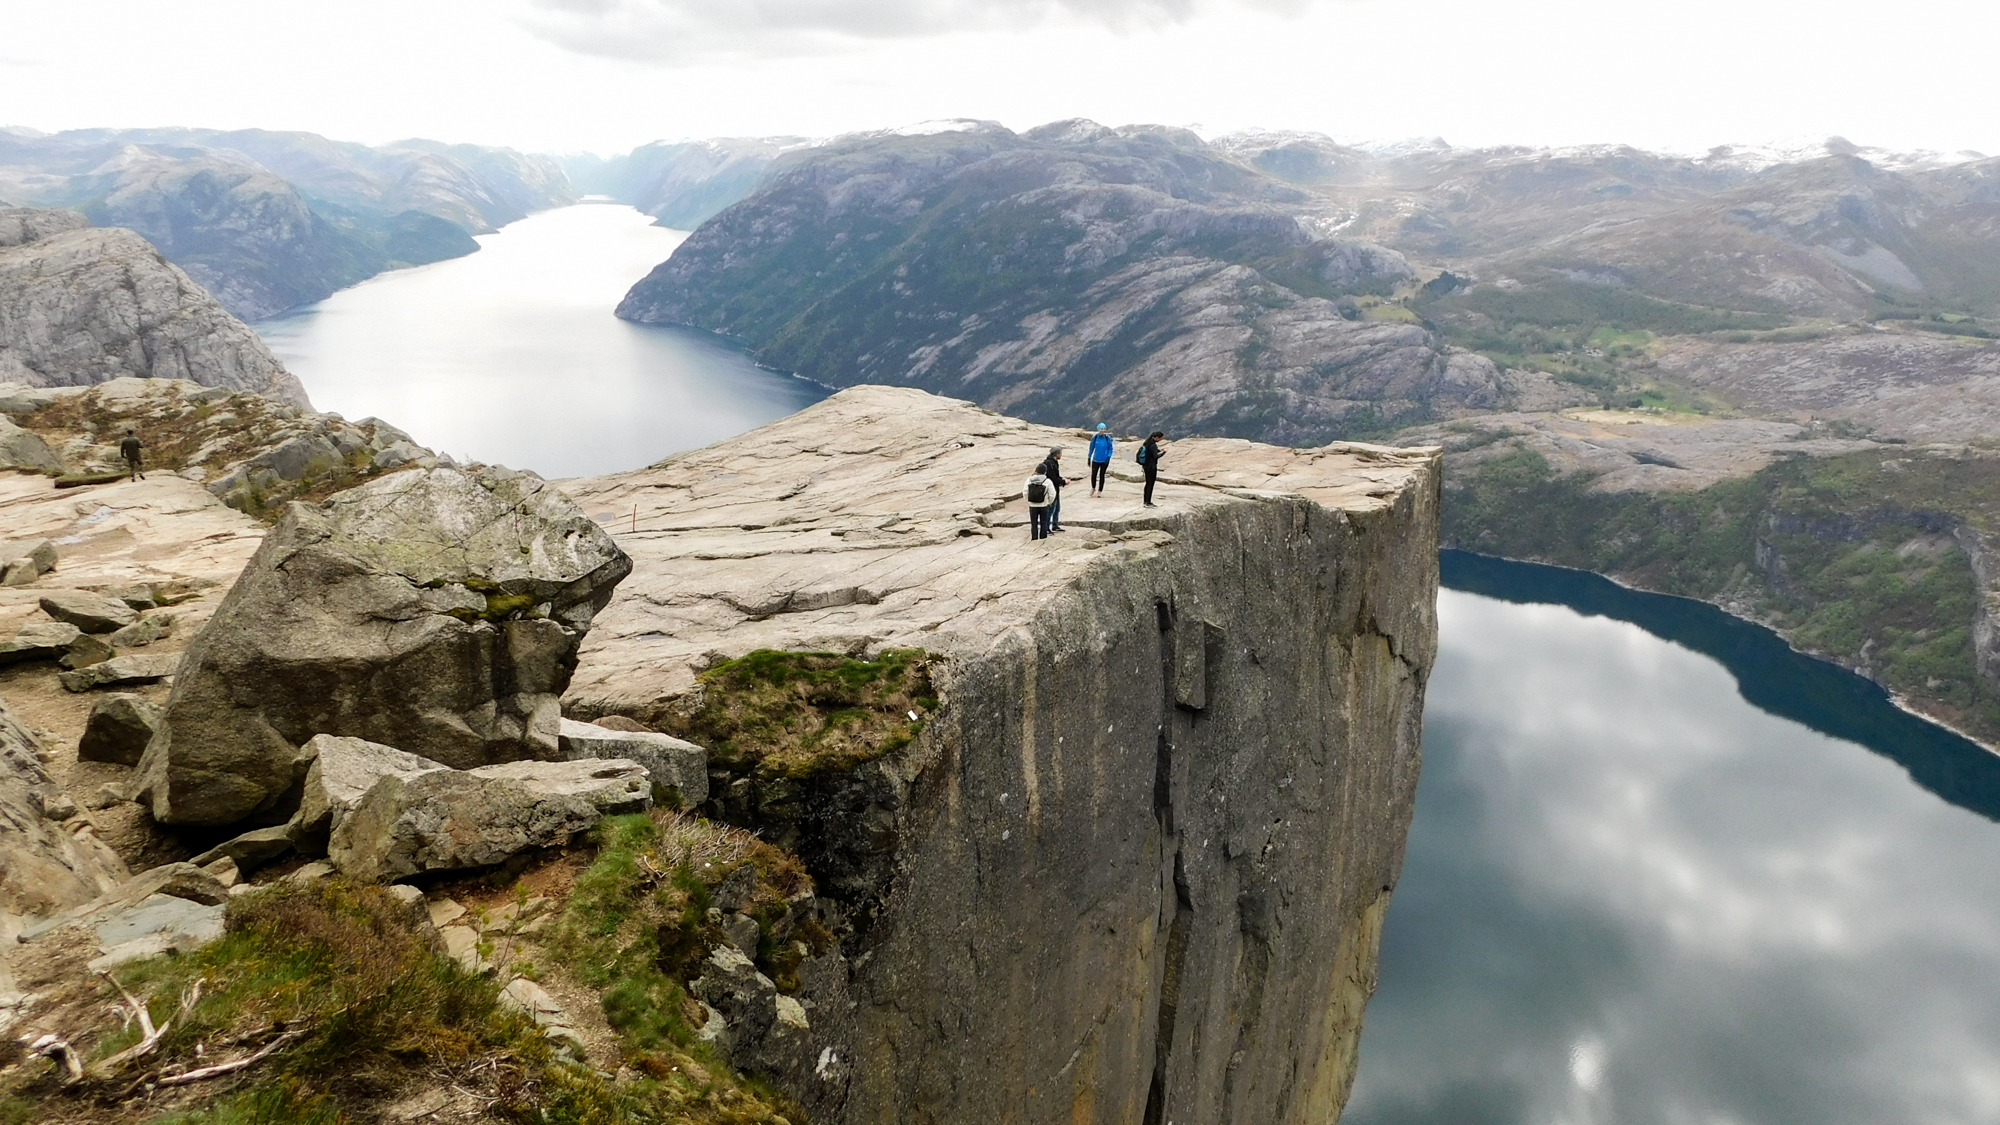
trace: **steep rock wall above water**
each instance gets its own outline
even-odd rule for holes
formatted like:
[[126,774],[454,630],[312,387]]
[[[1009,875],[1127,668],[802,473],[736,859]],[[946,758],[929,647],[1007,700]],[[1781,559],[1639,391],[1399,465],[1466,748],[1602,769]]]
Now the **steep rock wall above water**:
[[[585,642],[565,710],[665,722],[700,698],[699,670],[761,647],[868,653],[920,646],[937,657],[938,708],[912,744],[855,772],[841,807],[806,805],[801,852],[854,925],[842,949],[800,969],[811,1029],[752,1058],[822,1121],[1332,1121],[1347,1096],[1384,908],[1397,879],[1418,771],[1423,687],[1435,653],[1437,454],[1349,444],[1297,451],[1223,439],[1175,443],[1155,509],[1141,508],[1123,449],[1106,499],[1072,485],[1059,537],[1028,541],[1020,482],[1052,444],[1082,460],[1081,437],[911,391],[864,386],[751,434],[635,473],[566,483],[567,491],[616,531],[636,570]],[[729,808],[753,819],[798,790],[748,779]]]

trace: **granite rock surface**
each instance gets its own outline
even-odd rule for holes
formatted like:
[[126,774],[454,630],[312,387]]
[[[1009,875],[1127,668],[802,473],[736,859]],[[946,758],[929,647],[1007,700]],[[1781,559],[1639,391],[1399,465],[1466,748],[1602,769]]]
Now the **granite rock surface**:
[[625,297],[617,315],[642,322],[686,323],[744,338],[765,364],[837,385],[895,383],[975,398],[989,407],[1036,419],[1089,418],[1136,430],[1156,426],[1304,444],[1460,408],[1488,408],[1511,401],[1497,369],[1485,357],[1450,351],[1415,319],[1364,319],[1349,297],[1410,284],[1416,271],[1396,250],[1328,235],[1338,224],[1305,192],[1237,162],[1184,130],[1138,126],[1115,130],[1071,120],[1017,134],[988,122],[924,135],[866,134],[786,153],[771,167],[755,192],[705,224]]
[[118,228],[91,228],[77,220],[0,208],[0,381],[42,386],[87,385],[122,376],[185,379],[205,385],[261,393],[299,406],[308,403],[303,387],[271,354],[259,337],[136,232]]
[[43,762],[45,749],[0,699],[0,912],[32,915],[49,914],[93,900],[127,877],[124,865],[111,850],[95,838],[87,821],[77,816],[73,803],[68,805]]
[[[1065,496],[1064,535],[1029,541],[1020,481],[1054,444],[1080,461],[1085,438],[913,391],[863,386],[740,438],[638,472],[564,483],[586,510],[617,519],[636,570],[585,641],[566,710],[658,722],[692,705],[700,669],[761,647],[868,654],[893,646],[931,651],[941,704],[914,742],[855,771],[842,815],[809,822],[800,849],[819,886],[854,922],[841,954],[801,967],[805,1018],[730,1049],[761,1060],[818,1121],[1066,1119],[1271,1122],[1334,1119],[1349,1087],[1381,920],[1396,879],[1417,776],[1423,688],[1435,651],[1437,452],[1350,444],[1292,450],[1221,438],[1171,443],[1155,508],[1142,508],[1129,461],[1116,461],[1107,497]],[[864,847],[874,864],[829,873],[828,861]]]
[[301,749],[316,734],[343,735],[388,744],[457,769],[528,758],[557,759],[558,697],[568,683],[577,645],[631,564],[619,548],[562,493],[531,476],[499,470],[476,474],[441,468],[394,474],[337,494],[321,505],[295,504],[262,545],[207,628],[193,641],[167,706],[166,725],[147,750],[136,791],[162,822],[223,825],[254,817],[283,821],[294,812],[310,760]]
[[388,881],[430,871],[491,866],[529,849],[559,844],[592,827],[605,816],[644,811],[651,806],[650,781],[643,767],[627,760],[576,762],[514,762],[468,770],[443,769],[411,774],[391,773],[379,778],[333,829],[328,848],[329,861],[342,873],[362,881]]

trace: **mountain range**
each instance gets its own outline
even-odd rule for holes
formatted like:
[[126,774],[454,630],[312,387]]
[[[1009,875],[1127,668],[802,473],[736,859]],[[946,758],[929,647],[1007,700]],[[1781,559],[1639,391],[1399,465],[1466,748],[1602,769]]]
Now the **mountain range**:
[[1709,599],[1876,679],[1916,708],[1990,740],[2000,733],[2000,485],[1989,446],[2000,421],[2000,161],[1974,155],[1910,158],[1839,141],[1781,154],[1725,148],[1685,157],[1621,147],[1461,149],[1435,142],[1361,149],[1312,134],[1242,133],[1206,141],[1184,130],[1065,121],[1018,133],[981,121],[858,135],[778,152],[750,192],[712,217],[625,298],[619,316],[702,327],[744,339],[762,362],[836,385],[888,381],[962,397],[1035,420],[1314,444],[1345,437],[1446,446],[1444,534],[1451,545],[1593,569],[1640,586]]
[[255,320],[312,301],[390,268],[456,257],[478,249],[473,236],[576,196],[554,160],[503,149],[415,140],[374,147],[298,132],[177,129],[76,130],[54,134],[0,128],[0,202],[76,209],[98,226],[135,229],[239,317]]

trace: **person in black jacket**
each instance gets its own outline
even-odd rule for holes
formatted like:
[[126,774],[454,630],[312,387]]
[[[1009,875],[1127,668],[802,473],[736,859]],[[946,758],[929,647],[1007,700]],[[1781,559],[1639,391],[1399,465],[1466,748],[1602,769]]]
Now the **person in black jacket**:
[[1060,532],[1064,530],[1060,523],[1061,494],[1063,486],[1068,483],[1059,471],[1059,463],[1062,451],[1060,447],[1051,447],[1048,456],[1037,468],[1037,472],[1043,475],[1055,486],[1055,496],[1049,512],[1049,532]]
[[1144,506],[1155,506],[1152,499],[1158,473],[1158,465],[1163,454],[1160,443],[1165,437],[1163,431],[1155,431],[1151,433],[1138,451],[1137,457],[1142,466],[1144,474]]

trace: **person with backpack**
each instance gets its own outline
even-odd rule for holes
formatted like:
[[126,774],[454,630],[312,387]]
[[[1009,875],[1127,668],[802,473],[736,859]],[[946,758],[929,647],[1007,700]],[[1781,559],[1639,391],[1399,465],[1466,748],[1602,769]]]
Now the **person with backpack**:
[[121,455],[126,463],[130,480],[143,480],[142,462],[143,458],[143,446],[134,429],[128,427],[119,445]]
[[1048,522],[1048,529],[1051,533],[1064,531],[1060,519],[1061,490],[1068,482],[1059,472],[1059,463],[1062,452],[1061,447],[1051,447],[1048,456],[1037,468],[1037,472],[1043,476],[1054,486],[1054,496],[1050,506]]
[[1047,461],[1036,467],[1034,473],[1027,481],[1024,488],[1024,495],[1028,505],[1031,540],[1046,539],[1050,533],[1050,519],[1057,493],[1056,488],[1044,471]]
[[1165,438],[1164,432],[1156,430],[1150,434],[1135,455],[1136,459],[1142,466],[1144,474],[1144,488],[1143,505],[1149,507],[1156,506],[1152,499],[1158,473],[1158,466],[1163,454],[1159,443]]
[[1091,489],[1090,497],[1102,497],[1108,476],[1108,466],[1113,456],[1113,441],[1105,423],[1099,423],[1089,445],[1088,456]]

